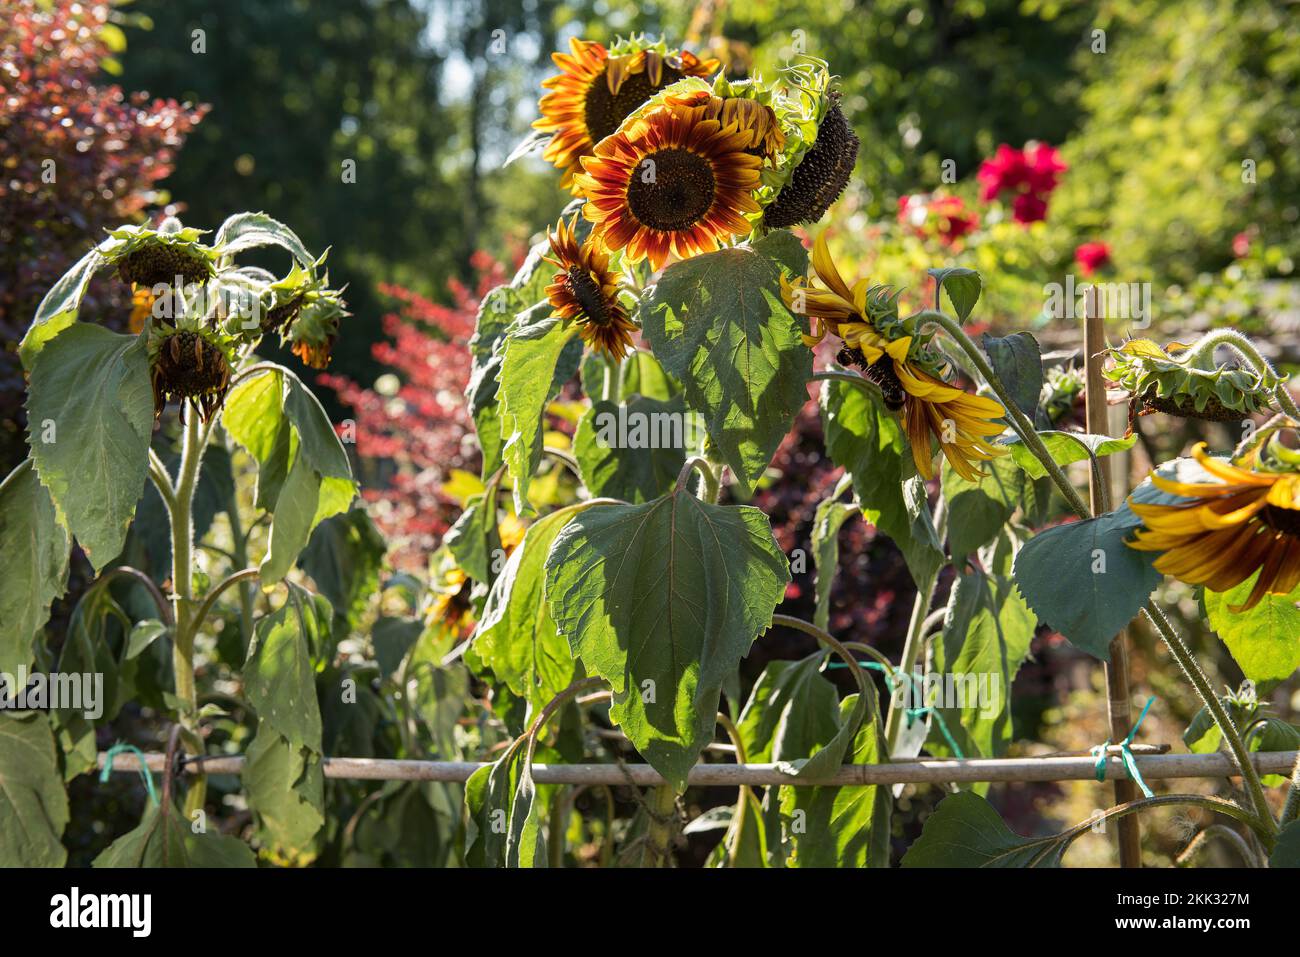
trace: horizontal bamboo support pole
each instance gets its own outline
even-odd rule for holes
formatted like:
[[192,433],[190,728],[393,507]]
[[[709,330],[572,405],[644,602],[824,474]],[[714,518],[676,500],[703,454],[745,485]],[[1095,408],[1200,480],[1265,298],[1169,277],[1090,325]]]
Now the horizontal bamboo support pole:
[[[1091,756],[1049,756],[993,759],[921,759],[871,765],[844,765],[827,778],[798,780],[771,764],[700,764],[689,772],[688,785],[723,786],[790,784],[847,786],[963,782],[1044,782],[1094,779],[1096,763]],[[465,782],[484,763],[352,758],[326,758],[323,776],[336,779]],[[667,782],[649,765],[585,764],[534,764],[533,777],[537,784],[658,786]],[[1192,778],[1224,778],[1234,776],[1234,767],[1227,754],[1148,754],[1134,757],[1145,780]],[[245,761],[241,755],[188,759],[184,770],[212,774],[239,774]],[[1289,774],[1296,762],[1298,751],[1254,753],[1251,758],[1260,774]],[[114,757],[114,772],[139,772],[137,757],[126,753]],[[1128,777],[1120,757],[1112,755],[1107,761],[1107,780]],[[164,770],[164,754],[145,755],[150,771]],[[98,764],[102,767],[106,756],[101,752]]]

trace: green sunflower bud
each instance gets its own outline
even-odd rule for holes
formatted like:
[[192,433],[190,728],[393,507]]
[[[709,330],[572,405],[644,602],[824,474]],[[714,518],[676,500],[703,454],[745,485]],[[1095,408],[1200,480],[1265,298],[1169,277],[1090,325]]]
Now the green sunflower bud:
[[1208,366],[1209,357],[1177,344],[1166,350],[1150,339],[1134,339],[1109,352],[1111,365],[1106,374],[1108,379],[1129,393],[1139,414],[1162,412],[1180,417],[1216,421],[1238,420],[1249,415],[1271,410],[1274,400],[1273,392],[1284,379],[1269,372],[1259,373],[1251,369],[1222,365]]

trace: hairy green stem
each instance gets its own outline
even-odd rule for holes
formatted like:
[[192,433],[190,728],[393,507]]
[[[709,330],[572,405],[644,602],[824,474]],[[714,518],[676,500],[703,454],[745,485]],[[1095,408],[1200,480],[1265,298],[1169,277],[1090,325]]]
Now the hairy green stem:
[[702,456],[693,456],[684,463],[675,484],[674,492],[678,493],[684,490],[692,469],[697,470],[701,475],[703,482],[700,492],[700,499],[710,503],[716,503],[720,492],[719,480],[708,460]]
[[[732,840],[727,850],[728,867],[737,867],[743,832],[752,792],[748,785],[741,785],[738,791],[738,799],[730,828]],[[717,717],[717,724],[723,728],[735,748],[737,764],[745,765],[749,762],[742,738],[735,724],[728,715],[718,712]]]
[[1297,820],[1300,815],[1300,756],[1292,770],[1286,799],[1280,817],[1280,825],[1283,827]]
[[1243,740],[1195,658],[1154,601],[1150,601],[1144,611],[1210,712],[1219,728],[1242,777],[1246,793],[1250,800],[1253,813],[1268,824],[1266,846],[1271,848],[1277,827],[1267,803],[1261,780]]
[[1221,838],[1233,846],[1242,859],[1246,867],[1255,868],[1260,866],[1258,856],[1248,842],[1238,833],[1226,825],[1213,824],[1200,831],[1174,861],[1178,866],[1188,866],[1202,850],[1208,847],[1211,840],[1216,837]]
[[672,866],[672,856],[673,826],[676,809],[676,793],[672,785],[662,785],[653,789],[648,809],[650,817],[642,859],[643,866],[656,868]]
[[[185,733],[187,750],[197,755],[202,750],[197,725],[197,697],[194,668],[195,624],[193,614],[193,537],[192,506],[208,430],[202,429],[195,411],[190,409],[184,427],[181,461],[174,490],[174,500],[169,513],[172,536],[172,579],[175,628],[173,640],[173,664],[175,679],[175,692],[183,710],[179,718]],[[185,810],[187,817],[203,807],[206,795],[206,775],[198,774],[193,779],[186,796]]]
[[883,397],[879,386],[863,376],[847,372],[835,370],[829,370],[814,374],[808,381],[821,381],[844,382],[861,389],[877,401],[883,401]]
[[[1188,362],[1194,366],[1199,361],[1208,361],[1212,366],[1214,350],[1220,346],[1226,346],[1262,377],[1277,378],[1277,372],[1249,338],[1232,328],[1220,328],[1208,332],[1188,350]],[[1273,391],[1274,398],[1281,409],[1294,419],[1300,419],[1300,411],[1283,382],[1279,383]]]

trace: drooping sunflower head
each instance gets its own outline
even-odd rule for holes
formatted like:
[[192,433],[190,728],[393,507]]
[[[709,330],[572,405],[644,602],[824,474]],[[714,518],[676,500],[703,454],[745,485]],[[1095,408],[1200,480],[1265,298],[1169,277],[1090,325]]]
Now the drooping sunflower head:
[[722,240],[751,231],[745,215],[759,211],[752,194],[759,183],[760,158],[744,152],[751,135],[737,125],[704,118],[695,108],[665,103],[600,143],[592,156],[582,158],[583,173],[574,178],[587,199],[582,215],[593,224],[593,238],[612,250],[624,250],[626,260],[634,263],[648,258],[654,269],[661,268],[671,253],[682,259],[717,249]]
[[204,231],[182,226],[178,220],[169,217],[157,228],[128,225],[109,231],[109,239],[99,247],[105,263],[116,268],[119,278],[124,282],[151,291],[158,286],[205,284],[215,273],[214,265],[219,254],[201,241]]
[[636,328],[618,297],[618,276],[609,267],[609,253],[594,242],[579,243],[576,234],[577,216],[570,222],[560,221],[555,232],[548,235],[553,256],[546,259],[560,269],[546,289],[548,299],[558,317],[578,324],[581,336],[590,348],[619,360],[632,349],[632,335]]
[[1237,463],[1210,456],[1201,442],[1193,449],[1193,460],[1174,463],[1172,477],[1155,472],[1149,477],[1155,491],[1175,498],[1172,503],[1142,489],[1129,498],[1129,505],[1144,523],[1128,546],[1142,551],[1161,552],[1154,564],[1157,570],[1193,585],[1202,585],[1214,592],[1229,591],[1258,572],[1258,577],[1245,602],[1230,608],[1234,613],[1250,610],[1267,595],[1289,595],[1300,583],[1300,461],[1295,452],[1273,442]]
[[174,329],[162,327],[155,330],[149,343],[150,371],[157,420],[168,401],[180,401],[182,417],[188,404],[200,414],[202,421],[207,422],[221,405],[229,388],[232,364],[230,356],[217,335],[208,330]]
[[791,91],[778,108],[783,125],[792,132],[782,160],[774,174],[766,178],[763,196],[763,225],[770,230],[817,222],[846,189],[857,158],[860,142],[839,105],[839,94],[830,90],[831,78],[824,63],[812,59],[807,63],[786,71],[792,83]]
[[290,344],[293,353],[311,368],[324,369],[329,363],[341,320],[350,315],[342,295],[343,289],[330,289],[328,272],[318,277],[313,269],[299,283],[281,289],[276,295],[283,297],[281,302],[264,315],[272,316],[277,308],[283,311],[279,318],[282,341]]
[[1166,349],[1149,339],[1134,339],[1109,352],[1108,378],[1131,396],[1135,412],[1143,415],[1158,412],[1189,418],[1217,421],[1238,421],[1249,415],[1269,410],[1272,405],[1274,389],[1286,378],[1248,368],[1213,364],[1212,357],[1179,343],[1171,343]]
[[597,143],[615,132],[629,114],[660,90],[686,77],[704,77],[718,70],[717,59],[701,60],[687,51],[669,51],[664,43],[649,43],[644,37],[636,37],[615,44],[608,50],[597,42],[570,39],[570,54],[555,53],[551,56],[561,72],[541,84],[550,91],[539,100],[542,117],[533,123],[535,129],[553,134],[542,156],[564,172],[562,183],[578,192],[572,178],[581,171],[578,159],[591,153]]
[[883,402],[890,411],[902,411],[916,469],[925,479],[933,478],[932,438],[937,440],[953,471],[972,482],[980,476],[978,464],[1006,453],[1007,449],[989,441],[1003,432],[1004,406],[992,399],[967,393],[942,381],[948,367],[926,333],[915,334],[908,320],[898,318],[898,294],[885,287],[873,287],[864,279],[848,284],[831,258],[824,233],[817,239],[812,258],[813,267],[824,288],[818,288],[800,278],[792,282],[782,278],[782,295],[790,309],[809,315],[812,332],[803,338],[808,346],[815,346],[830,332],[841,338],[843,345],[836,357],[842,364],[856,366],[881,389]]

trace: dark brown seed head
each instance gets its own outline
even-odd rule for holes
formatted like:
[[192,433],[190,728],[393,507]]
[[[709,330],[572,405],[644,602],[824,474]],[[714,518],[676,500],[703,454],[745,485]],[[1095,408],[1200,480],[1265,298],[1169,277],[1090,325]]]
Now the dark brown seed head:
[[824,117],[813,146],[804,156],[787,183],[765,211],[764,223],[769,229],[783,228],[819,220],[844,191],[856,162],[860,141],[849,126],[839,104],[833,104]]
[[1239,421],[1244,417],[1243,411],[1226,408],[1218,397],[1211,395],[1204,408],[1198,411],[1195,406],[1194,398],[1190,395],[1179,395],[1159,397],[1153,389],[1143,395],[1140,400],[1144,408],[1143,414],[1154,412],[1161,412],[1178,417],[1218,422]]
[[118,265],[118,276],[127,284],[134,283],[150,290],[160,284],[173,285],[179,275],[185,285],[206,283],[211,274],[210,266],[200,253],[191,253],[172,245],[152,244],[141,247],[124,258]]
[[229,387],[230,368],[225,356],[219,348],[197,333],[190,331],[181,331],[169,336],[158,351],[151,372],[156,416],[160,414],[167,401],[174,400],[194,406],[206,423],[221,404]]

